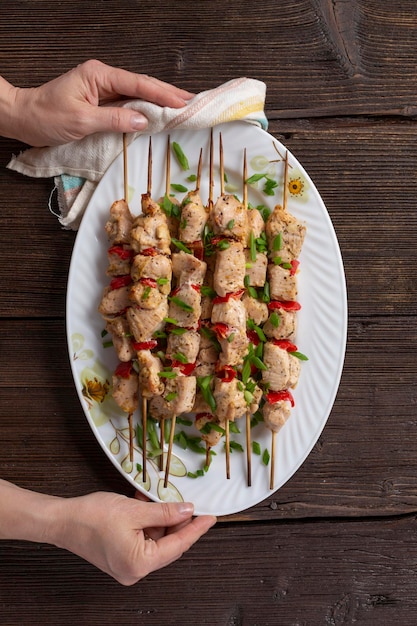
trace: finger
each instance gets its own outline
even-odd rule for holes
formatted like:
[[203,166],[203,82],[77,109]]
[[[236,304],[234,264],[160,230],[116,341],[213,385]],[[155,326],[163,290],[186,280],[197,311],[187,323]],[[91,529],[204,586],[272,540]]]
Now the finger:
[[141,524],[140,528],[163,528],[164,530],[169,527],[175,526],[187,520],[191,519],[194,511],[194,507],[192,503],[178,502],[165,502],[161,503],[150,503],[143,507],[141,511]]
[[137,131],[142,131],[146,129],[148,125],[148,121],[146,117],[140,113],[127,108],[113,107],[109,106],[93,107],[87,105],[89,109],[85,116],[82,128],[83,134],[89,134],[97,132],[114,132],[127,133]]
[[[157,527],[153,524],[149,527],[143,529],[145,537],[147,536],[155,541],[159,539],[168,533],[175,532],[182,527],[186,525],[191,522],[191,516],[178,524],[167,528],[163,527]],[[135,490],[134,498],[140,501],[145,502],[150,502],[149,497],[145,494],[137,490]]]
[[148,573],[160,568],[164,567],[181,557],[184,552],[185,552],[215,524],[216,520],[214,516],[207,515],[196,517],[188,524],[172,534],[166,535],[157,541],[151,541],[146,543],[145,553],[148,557]]
[[195,95],[185,90],[155,78],[142,74],[133,73],[126,70],[109,66],[99,62],[92,61],[85,64],[84,70],[90,79],[93,78],[96,84],[98,92],[103,96],[117,94],[130,97],[141,98],[160,105],[177,108],[183,106]]

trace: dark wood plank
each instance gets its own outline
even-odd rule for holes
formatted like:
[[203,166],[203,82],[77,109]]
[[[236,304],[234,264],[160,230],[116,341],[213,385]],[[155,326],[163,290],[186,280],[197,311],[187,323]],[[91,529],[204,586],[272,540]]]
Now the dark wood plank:
[[[414,573],[417,550],[416,522],[413,516],[392,520],[364,521],[325,521],[217,526],[176,563],[144,579],[139,586],[124,588],[72,555],[50,547],[4,541],[0,546],[0,599],[3,623],[13,626],[34,622],[40,615],[44,624],[72,625],[81,619],[86,626],[120,623],[124,625],[170,626],[187,625],[264,626],[318,624],[360,624],[364,626],[380,624],[414,624],[417,619]],[[31,607],[36,607],[36,615],[31,614]]]
[[6,78],[22,86],[32,86],[50,79],[93,55],[107,62],[153,75],[196,91],[213,87],[238,75],[254,76],[268,84],[267,107],[271,118],[294,118],[354,114],[365,115],[386,114],[413,118],[416,114],[414,81],[417,7],[411,0],[400,0],[393,5],[373,0],[332,1],[328,0],[284,0],[277,5],[274,0],[265,0],[260,11],[254,11],[251,1],[233,0],[227,4],[199,3],[198,9],[190,2],[176,3],[161,1],[156,11],[153,1],[108,0],[104,2],[76,0],[52,6],[49,0],[5,0],[0,18],[0,54],[2,71]]

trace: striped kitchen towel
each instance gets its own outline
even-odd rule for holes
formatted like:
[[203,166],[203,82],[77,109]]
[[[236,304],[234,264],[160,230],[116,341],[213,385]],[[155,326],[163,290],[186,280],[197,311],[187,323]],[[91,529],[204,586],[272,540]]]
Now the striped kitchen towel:
[[[119,133],[97,133],[83,139],[60,146],[47,148],[31,148],[12,158],[7,167],[28,176],[37,177],[53,177],[58,194],[59,219],[64,228],[77,229],[87,205],[98,183],[109,166],[122,150],[122,144]],[[199,93],[184,107],[180,109],[164,107],[140,100],[127,101],[121,105],[142,112],[150,121],[145,134],[155,134],[164,130],[179,129],[201,129],[236,120],[246,121],[266,129],[267,125],[264,109],[266,90],[265,84],[259,80],[242,77],[228,81],[216,88]],[[128,143],[132,142],[141,132],[128,134]]]

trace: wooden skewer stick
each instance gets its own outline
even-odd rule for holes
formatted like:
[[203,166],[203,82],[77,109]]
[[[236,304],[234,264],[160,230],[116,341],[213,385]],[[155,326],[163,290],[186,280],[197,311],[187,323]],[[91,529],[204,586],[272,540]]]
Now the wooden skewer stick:
[[209,191],[208,206],[209,214],[212,210],[213,206],[213,199],[214,177],[214,169],[213,146],[213,130],[211,127],[210,140],[209,166]]
[[[128,169],[127,146],[127,137],[126,133],[123,133],[123,163],[124,185],[124,200],[128,203]],[[132,463],[133,461],[134,451],[133,440],[134,442],[133,419],[133,414],[129,412],[128,416],[129,434],[129,458]]]
[[[247,483],[248,487],[251,487],[251,417],[250,412],[251,411],[247,410],[246,415],[246,443],[247,465]],[[243,205],[246,210],[248,209],[248,203],[247,182],[247,159],[246,148],[244,149],[243,170]]]
[[284,180],[283,201],[283,209],[286,210],[288,198],[288,169],[289,165],[288,160],[288,151],[286,151],[284,163]]
[[[220,178],[220,193],[222,197],[224,194],[224,158],[222,138],[221,132],[219,135],[219,156]],[[230,422],[227,417],[225,425],[226,439],[225,446],[226,444],[226,475],[227,479],[230,479]]]
[[147,442],[147,402],[146,398],[142,396],[142,427],[143,431],[142,436],[142,447],[143,459],[142,468],[143,482],[146,482],[147,470],[146,466],[147,460],[147,452],[146,448]]
[[202,156],[203,152],[202,147],[200,150],[198,166],[197,173],[197,178],[195,191],[199,193],[201,181],[202,165]]
[[170,166],[171,162],[170,157],[170,136],[168,135],[167,141],[166,162],[166,181],[165,192],[167,197],[169,197],[170,193]]
[[230,480],[230,420],[226,418],[225,426],[226,443],[225,441],[226,448],[226,478]]
[[[270,478],[270,487],[271,491],[274,487],[275,471],[275,445],[276,433],[273,431],[271,431],[271,455]],[[284,178],[283,201],[283,209],[286,210],[288,198],[288,170],[289,166],[288,159],[288,151],[286,151],[284,162]]]
[[219,137],[219,151],[220,173],[220,192],[221,196],[223,196],[225,191],[224,186],[224,157],[223,148],[222,135],[220,132]]
[[[170,154],[170,138],[169,134],[167,139],[166,158],[166,176],[165,193],[167,197],[169,197],[170,191],[170,167],[171,163]],[[159,468],[162,472],[164,468],[164,455],[165,433],[165,419],[160,419],[160,446],[161,452],[159,460]]]
[[134,439],[133,422],[133,417],[132,413],[129,413],[128,417],[129,431],[129,458],[132,463],[133,461],[134,448],[133,443]]
[[[142,457],[143,461],[142,472],[143,481],[146,482],[147,472],[147,451],[146,447],[147,435],[147,399],[142,394],[142,426],[143,430],[142,451]],[[147,188],[147,192],[150,197],[151,192],[152,182],[152,150],[151,137],[149,138],[148,159],[148,169]]]
[[123,132],[123,160],[124,182],[124,199],[127,203],[128,201],[128,170],[127,147],[127,134]]
[[167,454],[165,471],[164,484],[165,489],[168,484],[168,480],[171,460],[173,443],[174,439],[175,430],[176,422],[176,416],[174,415],[171,420],[171,428]]
[[150,197],[151,193],[152,187],[152,139],[150,135],[149,139],[148,154],[148,166],[147,187],[147,193]]
[[270,478],[270,487],[271,491],[274,487],[275,467],[275,445],[276,435],[275,431],[271,430],[271,457]]

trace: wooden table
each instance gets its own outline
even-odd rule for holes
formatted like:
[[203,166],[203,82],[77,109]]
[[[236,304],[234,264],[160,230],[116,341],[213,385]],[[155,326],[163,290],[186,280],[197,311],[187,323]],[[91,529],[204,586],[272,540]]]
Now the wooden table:
[[[313,178],[324,200],[337,233],[345,265],[349,302],[348,346],[339,393],[325,429],[303,466],[281,489],[259,505],[220,522],[178,562],[126,589],[79,558],[50,546],[7,541],[0,545],[0,622],[5,625],[48,624],[107,624],[265,626],[417,623],[416,576],[417,550],[417,447],[416,270],[417,266],[416,171],[417,5],[410,0],[389,3],[378,0],[266,0],[260,5],[244,0],[183,2],[123,0],[94,1],[3,0],[0,15],[0,73],[14,84],[29,87],[48,80],[90,57],[158,77],[194,91],[212,88],[229,79],[246,75],[265,81],[267,88],[266,112],[272,134],[287,145]],[[71,496],[102,489],[131,494],[130,486],[110,463],[94,439],[74,390],[65,338],[66,279],[76,233],[63,230],[47,208],[53,181],[29,179],[4,169],[11,156],[25,147],[14,141],[0,138],[1,223],[0,368],[0,476],[22,486],[57,495]]]

